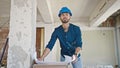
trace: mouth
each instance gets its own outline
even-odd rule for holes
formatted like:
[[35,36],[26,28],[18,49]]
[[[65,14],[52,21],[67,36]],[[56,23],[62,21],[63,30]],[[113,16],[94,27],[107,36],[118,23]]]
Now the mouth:
[[67,23],[69,21],[67,19],[63,19],[62,21],[63,23]]
[[63,21],[67,21],[68,19],[67,18],[63,18]]

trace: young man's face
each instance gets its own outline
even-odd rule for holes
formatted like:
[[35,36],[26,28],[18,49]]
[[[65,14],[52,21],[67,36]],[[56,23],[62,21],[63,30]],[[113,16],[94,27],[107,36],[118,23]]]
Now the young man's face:
[[62,23],[68,23],[71,17],[69,13],[63,13],[60,15],[60,19]]

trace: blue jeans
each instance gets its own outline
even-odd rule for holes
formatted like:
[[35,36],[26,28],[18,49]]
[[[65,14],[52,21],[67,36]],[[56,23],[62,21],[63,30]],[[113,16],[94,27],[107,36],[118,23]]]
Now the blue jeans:
[[[73,62],[72,64],[72,61],[71,63],[73,67],[74,68],[82,68],[82,64],[81,55],[74,64]],[[62,55],[60,59],[62,62],[65,61],[65,59]]]

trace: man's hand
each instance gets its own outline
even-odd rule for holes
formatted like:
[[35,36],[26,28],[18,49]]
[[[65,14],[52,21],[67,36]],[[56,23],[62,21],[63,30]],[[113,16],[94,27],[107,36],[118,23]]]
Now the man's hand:
[[49,48],[45,48],[45,49],[42,56],[39,58],[38,59],[39,61],[43,61],[45,57],[49,54],[50,50]]
[[77,60],[78,58],[78,55],[82,49],[79,47],[78,46],[75,50],[75,53],[72,57],[73,62],[74,64]]
[[72,63],[75,63],[76,62],[78,58],[77,55],[73,55],[72,58]]
[[40,61],[44,61],[44,58],[41,57],[37,59]]
[[37,64],[43,61],[45,59],[41,58],[37,58],[34,62]]

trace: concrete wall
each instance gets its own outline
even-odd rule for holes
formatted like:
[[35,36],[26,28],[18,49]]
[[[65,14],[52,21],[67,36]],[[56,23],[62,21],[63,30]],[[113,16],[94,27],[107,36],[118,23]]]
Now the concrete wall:
[[112,30],[90,30],[86,31],[82,31],[83,37],[82,35],[83,39],[83,49],[82,53],[83,63],[86,64],[104,64],[102,65],[107,64],[115,65],[116,64],[115,57],[115,52],[114,37],[114,31]]
[[33,61],[34,57],[33,59],[34,52],[35,54],[35,50],[36,34],[36,7],[37,3],[36,5],[36,0],[11,0],[11,8],[10,21],[10,25],[9,40],[8,58],[7,61],[7,68],[31,68]]

